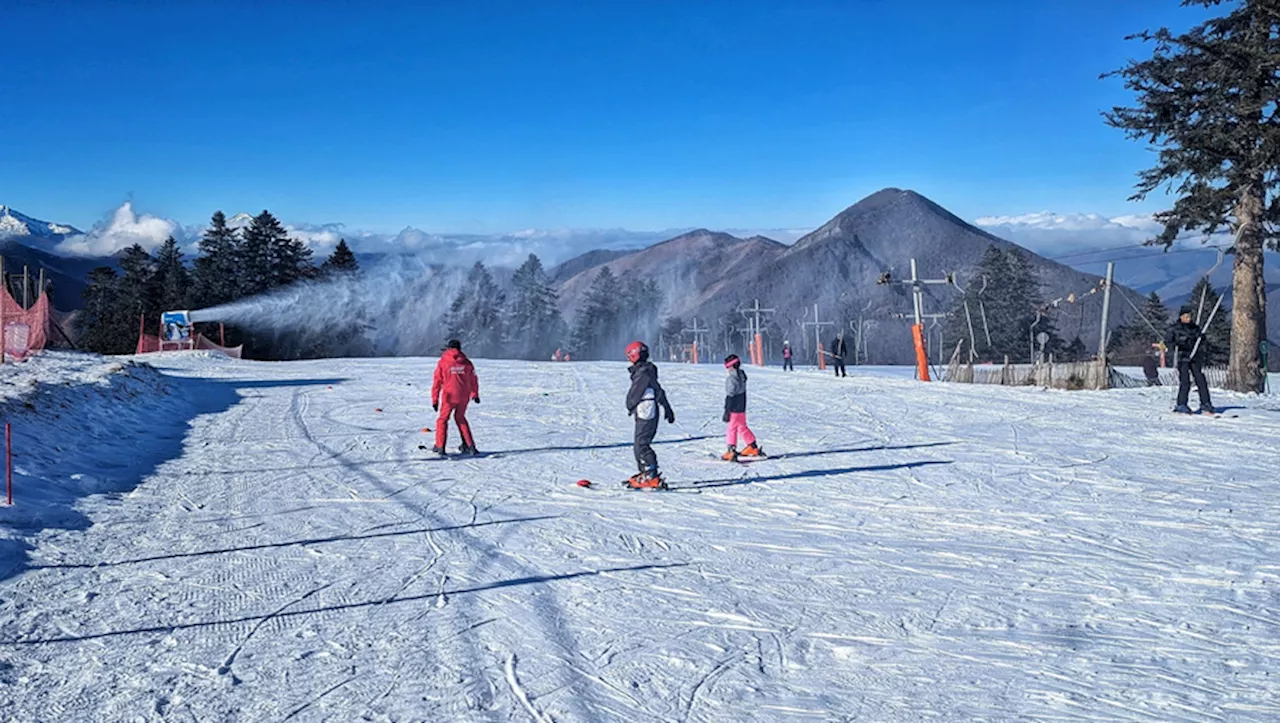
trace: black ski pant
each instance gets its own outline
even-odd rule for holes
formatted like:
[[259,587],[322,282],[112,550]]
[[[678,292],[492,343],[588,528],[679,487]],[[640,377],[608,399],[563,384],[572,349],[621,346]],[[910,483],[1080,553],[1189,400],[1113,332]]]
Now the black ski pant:
[[843,377],[847,376],[845,369],[845,365],[843,357],[833,357],[833,362],[834,374],[839,377]]
[[787,357],[783,359],[783,371],[794,371],[793,363],[791,357]]
[[1212,406],[1207,381],[1203,373],[1201,363],[1197,360],[1178,362],[1179,387],[1176,402],[1179,407],[1188,405],[1191,383],[1191,379],[1194,378],[1196,385],[1201,408]]
[[650,420],[635,419],[634,452],[639,471],[652,470],[656,472],[658,464],[656,453],[652,447],[652,442],[656,435],[658,427],[658,417],[656,416]]

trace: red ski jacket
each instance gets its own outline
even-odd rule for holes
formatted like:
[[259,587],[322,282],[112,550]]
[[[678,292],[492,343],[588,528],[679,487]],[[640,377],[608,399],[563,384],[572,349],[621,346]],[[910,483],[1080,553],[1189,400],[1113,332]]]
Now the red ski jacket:
[[478,382],[472,362],[458,349],[447,349],[442,354],[434,373],[431,396],[433,405],[439,404],[441,397],[447,402],[454,405],[473,400],[478,397]]

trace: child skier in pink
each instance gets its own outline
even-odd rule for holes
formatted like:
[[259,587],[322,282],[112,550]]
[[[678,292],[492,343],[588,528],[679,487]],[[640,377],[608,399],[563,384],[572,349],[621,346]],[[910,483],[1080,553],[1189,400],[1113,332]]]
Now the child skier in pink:
[[[727,370],[725,408],[722,420],[728,424],[726,431],[726,440],[727,450],[721,458],[727,461],[736,461],[740,456],[749,457],[761,457],[766,455],[756,442],[756,438],[747,425],[746,412],[746,386],[747,376],[741,368],[740,360],[737,355],[730,354],[723,362]],[[739,439],[747,444],[740,453],[736,447]]]

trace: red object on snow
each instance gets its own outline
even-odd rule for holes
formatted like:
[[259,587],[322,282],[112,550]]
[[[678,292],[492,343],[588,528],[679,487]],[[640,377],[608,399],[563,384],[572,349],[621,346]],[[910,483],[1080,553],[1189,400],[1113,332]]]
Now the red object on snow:
[[381,408],[375,408],[374,412],[381,413],[383,410]]
[[577,480],[577,485],[581,487],[590,487],[592,483],[588,480],[584,479]]

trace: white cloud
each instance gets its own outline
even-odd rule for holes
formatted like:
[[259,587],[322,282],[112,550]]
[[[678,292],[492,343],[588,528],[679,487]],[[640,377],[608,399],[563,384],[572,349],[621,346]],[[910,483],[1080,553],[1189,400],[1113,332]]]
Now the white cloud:
[[[1009,240],[1050,258],[1067,255],[1073,256],[1092,251],[1117,250],[1130,247],[1137,251],[1145,242],[1158,236],[1162,230],[1162,225],[1149,215],[1124,215],[1109,218],[1101,215],[1084,213],[1062,214],[1045,211],[1018,215],[988,216],[975,219],[974,224],[993,234]],[[1178,245],[1200,245],[1204,235],[1197,233],[1185,233],[1178,238]],[[1214,237],[1214,243],[1230,242],[1229,234],[1220,234],[1221,238]]]
[[185,230],[174,220],[146,214],[138,215],[133,208],[132,202],[126,201],[105,219],[97,223],[87,233],[67,238],[56,247],[57,252],[64,255],[97,257],[110,256],[137,243],[149,251],[156,249],[171,235],[181,241]]

